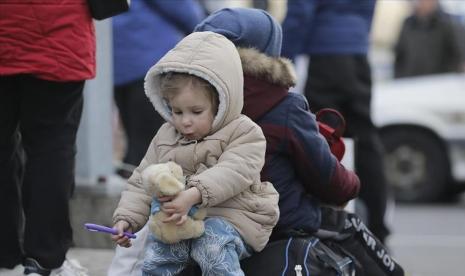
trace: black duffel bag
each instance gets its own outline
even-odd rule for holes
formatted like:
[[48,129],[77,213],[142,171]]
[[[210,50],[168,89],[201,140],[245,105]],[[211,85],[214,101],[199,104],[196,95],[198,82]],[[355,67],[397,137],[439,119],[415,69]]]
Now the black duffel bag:
[[276,276],[280,275],[293,276],[333,276],[350,276],[355,275],[355,264],[352,259],[348,256],[336,253],[324,244],[318,238],[311,236],[305,237],[292,237],[282,240],[273,241],[268,244],[263,251],[259,252],[248,258],[241,261],[241,266],[245,275],[258,276],[265,275]]
[[[320,276],[354,276],[356,264],[352,258],[340,251],[337,253],[321,242],[317,237],[308,236],[296,236],[270,242],[261,252],[252,254],[254,255],[241,261],[241,267],[246,276]],[[200,276],[201,272],[197,264],[186,268],[180,275],[185,276]]]
[[322,207],[322,221],[320,230],[313,234],[320,238],[323,243],[336,252],[341,251],[352,256],[357,263],[355,276],[404,276],[404,271],[402,267],[393,257],[386,246],[370,231],[359,217],[355,214],[329,207]]

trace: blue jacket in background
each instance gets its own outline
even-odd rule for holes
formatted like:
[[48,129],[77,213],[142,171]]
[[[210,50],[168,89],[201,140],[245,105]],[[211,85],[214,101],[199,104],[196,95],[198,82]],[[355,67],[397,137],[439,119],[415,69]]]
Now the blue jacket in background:
[[319,55],[324,54],[366,54],[368,50],[369,36],[376,0],[289,0],[287,15],[283,23],[283,44],[282,55],[292,59],[299,54]]
[[150,67],[156,63],[162,56],[176,45],[183,37],[192,32],[195,26],[203,19],[204,15],[202,7],[194,0],[132,0],[129,11],[112,18],[113,30],[114,80],[115,85],[122,85],[143,78]]

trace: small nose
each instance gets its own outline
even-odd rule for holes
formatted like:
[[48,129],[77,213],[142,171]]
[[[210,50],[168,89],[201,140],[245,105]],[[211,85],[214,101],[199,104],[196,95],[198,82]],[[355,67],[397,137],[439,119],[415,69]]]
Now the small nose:
[[183,126],[190,126],[192,123],[191,116],[187,115],[185,115],[184,117],[183,115],[182,122]]

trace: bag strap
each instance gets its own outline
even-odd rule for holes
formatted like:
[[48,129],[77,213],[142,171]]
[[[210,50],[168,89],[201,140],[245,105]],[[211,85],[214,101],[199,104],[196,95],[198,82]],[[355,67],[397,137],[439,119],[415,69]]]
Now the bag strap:
[[287,242],[285,252],[285,265],[283,270],[281,276],[285,276],[285,274],[287,271],[289,264],[289,249],[293,239],[294,238],[290,237]]
[[306,261],[308,258],[309,253],[310,249],[314,248],[315,246],[319,241],[318,237],[317,239],[316,237],[311,243],[310,241],[306,247],[304,258],[303,257],[304,262],[303,263],[305,271],[307,276],[310,276],[310,274],[308,266]]

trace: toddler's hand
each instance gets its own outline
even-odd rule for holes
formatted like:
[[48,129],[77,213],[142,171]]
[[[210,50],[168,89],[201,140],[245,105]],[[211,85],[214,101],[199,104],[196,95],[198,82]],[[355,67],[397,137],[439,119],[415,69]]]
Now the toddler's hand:
[[119,234],[117,235],[112,235],[111,239],[120,246],[125,247],[127,248],[132,246],[130,239],[125,235],[124,236],[123,232],[131,232],[132,234],[132,229],[127,221],[120,220],[112,227],[117,230]]
[[193,187],[187,190],[181,191],[172,201],[166,202],[162,204],[162,210],[170,216],[162,222],[168,222],[175,221],[177,225],[183,224],[187,219],[187,215],[190,209],[193,205],[201,202],[201,195],[198,189]]
[[172,196],[160,196],[162,197],[157,197],[157,200],[162,203],[165,202],[167,202],[172,200],[176,197]]
[[176,225],[182,225],[187,219],[187,214],[181,215],[183,214],[178,213],[174,213],[169,216],[169,217],[162,221],[165,222],[172,222],[170,221],[176,222]]

